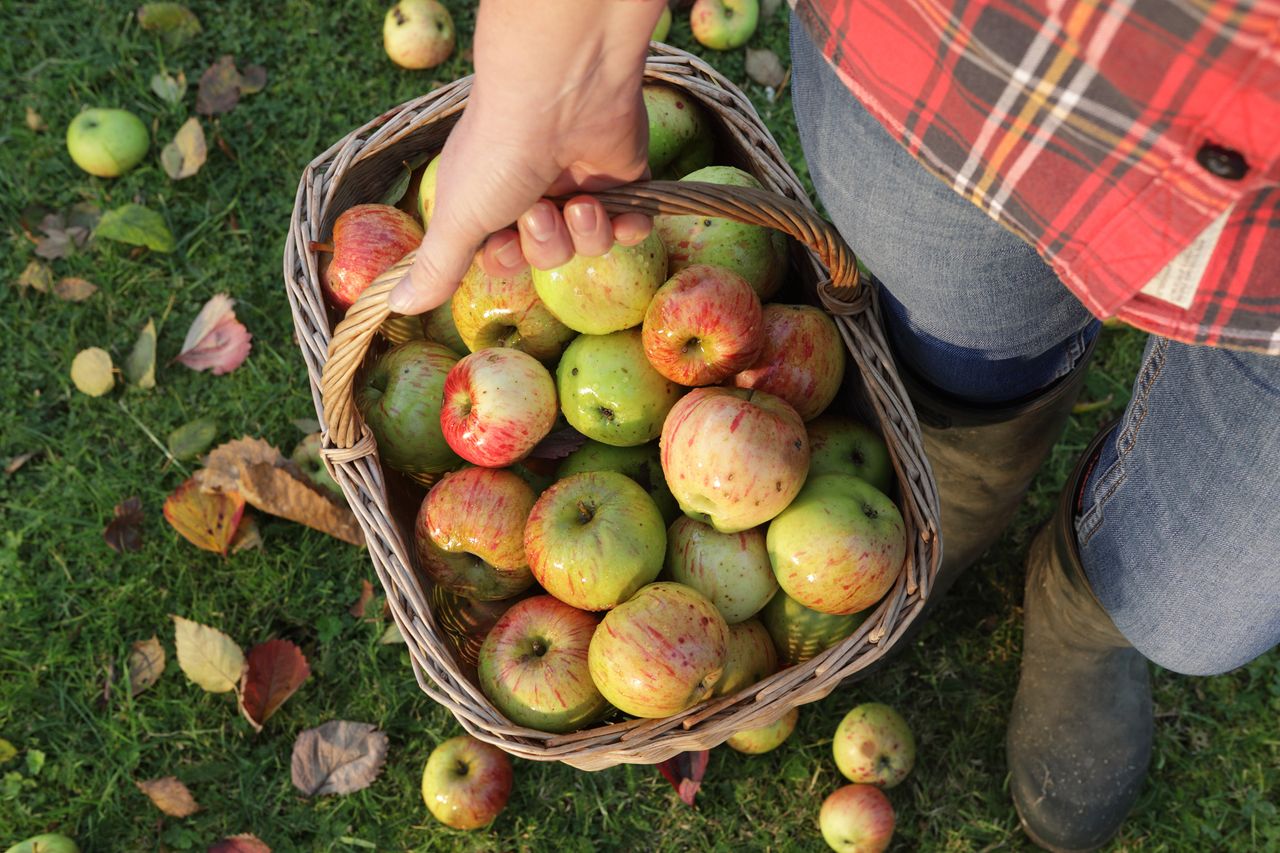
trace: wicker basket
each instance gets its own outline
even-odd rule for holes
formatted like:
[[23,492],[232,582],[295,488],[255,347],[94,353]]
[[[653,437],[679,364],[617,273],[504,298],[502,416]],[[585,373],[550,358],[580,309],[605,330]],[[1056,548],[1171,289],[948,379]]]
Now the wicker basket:
[[384,114],[342,139],[312,162],[302,175],[284,256],[284,278],[315,404],[325,433],[324,454],[364,530],[373,565],[409,651],[415,676],[423,691],[450,710],[468,732],[513,754],[533,760],[559,760],[581,769],[596,770],[622,763],[657,763],[683,751],[712,748],[742,729],[771,724],[793,707],[824,698],[843,680],[881,659],[922,610],[940,559],[937,493],[922,450],[918,425],[883,338],[873,293],[859,285],[855,260],[836,232],[818,216],[746,96],[704,62],[682,51],[655,43],[646,70],[647,79],[677,87],[704,105],[718,126],[718,162],[732,162],[756,175],[768,192],[703,184],[640,183],[597,194],[608,210],[725,216],[778,228],[793,236],[791,272],[835,319],[855,365],[846,384],[845,406],[882,429],[897,475],[897,496],[909,537],[907,565],[896,585],[852,636],[806,663],[791,667],[733,696],[715,699],[668,718],[626,720],[560,736],[523,728],[506,720],[477,688],[473,670],[456,658],[449,641],[439,630],[412,548],[412,520],[423,490],[380,465],[375,444],[354,406],[351,389],[362,366],[380,345],[374,333],[388,317],[385,297],[408,266],[407,258],[369,287],[335,331],[322,295],[316,257],[307,246],[328,236],[338,213],[355,204],[381,197],[409,159],[440,148],[467,101],[471,80],[465,78]]

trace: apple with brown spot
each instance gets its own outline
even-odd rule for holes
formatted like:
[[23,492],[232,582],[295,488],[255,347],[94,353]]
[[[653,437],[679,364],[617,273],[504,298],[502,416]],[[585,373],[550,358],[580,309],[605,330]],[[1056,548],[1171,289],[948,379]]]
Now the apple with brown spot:
[[828,473],[846,473],[858,477],[882,492],[887,492],[892,485],[893,469],[887,447],[882,437],[869,427],[850,418],[828,413],[806,424],[810,441],[811,453],[810,476]]
[[335,221],[331,244],[312,244],[313,251],[332,252],[331,262],[321,268],[321,283],[330,301],[341,310],[349,308],[375,279],[422,242],[423,230],[412,216],[392,206],[379,204],[360,204],[345,210]]
[[848,712],[837,728],[832,746],[834,758],[841,773],[852,782],[870,784],[890,789],[901,783],[913,769],[916,755],[916,746],[913,734],[905,719],[893,708],[882,703],[863,703]]
[[758,389],[783,398],[794,407],[804,421],[812,420],[826,410],[839,391],[845,372],[845,348],[834,321],[822,310],[810,306],[775,304],[764,306],[763,316],[765,345],[760,358],[749,368],[737,374],[733,381],[737,387]]
[[513,784],[513,773],[509,758],[502,750],[468,735],[460,735],[443,742],[432,751],[424,769],[421,788],[424,801],[431,814],[442,823],[454,829],[469,830],[481,828],[491,823],[506,806]]
[[681,270],[659,288],[645,314],[642,329],[642,339],[646,356],[653,367],[671,381],[688,386],[715,385],[755,363],[764,348],[762,309],[759,297],[743,278],[730,270],[707,265],[694,265]]
[[727,651],[728,627],[714,605],[697,591],[677,583],[661,582],[642,587],[632,598],[610,611],[597,629],[590,644],[588,660],[592,680],[607,700],[626,714],[645,718],[665,717],[685,710],[710,696],[723,671]]
[[403,68],[417,70],[432,68],[446,61],[453,50],[455,42],[455,32],[453,20],[447,8],[437,0],[400,0],[387,13],[384,19],[383,33],[384,47],[390,59]]
[[451,369],[444,383],[444,401],[440,418],[445,440],[453,450],[469,462],[488,467],[504,467],[522,459],[552,430],[558,411],[555,383],[547,369],[532,356],[519,350],[507,348],[488,348],[464,357]]

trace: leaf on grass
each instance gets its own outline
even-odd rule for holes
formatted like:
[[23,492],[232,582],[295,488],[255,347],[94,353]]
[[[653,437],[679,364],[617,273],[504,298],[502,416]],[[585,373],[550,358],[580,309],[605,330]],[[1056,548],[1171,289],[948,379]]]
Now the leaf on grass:
[[149,319],[141,332],[123,366],[123,371],[127,380],[132,384],[143,389],[155,388],[156,333],[153,321]]
[[245,502],[244,497],[235,492],[202,491],[196,477],[187,480],[166,499],[163,510],[165,518],[174,529],[193,544],[202,549],[226,555],[244,512]]
[[145,246],[155,251],[167,253],[173,251],[175,244],[174,237],[160,214],[138,204],[130,203],[106,212],[99,221],[95,233],[99,237],[138,246]]
[[57,281],[53,286],[53,292],[60,300],[72,302],[83,302],[90,298],[98,289],[97,285],[82,278],[66,277]]
[[402,644],[406,642],[396,623],[392,622],[386,629],[380,637],[378,641],[379,645]]
[[262,548],[263,542],[259,527],[254,516],[246,512],[242,518],[231,544],[231,553],[238,553],[245,550],[258,549]]
[[267,71],[262,65],[248,65],[241,74],[239,87],[241,95],[249,95],[258,93],[264,89],[267,81]]
[[128,661],[131,696],[136,696],[148,689],[156,683],[163,673],[166,661],[166,653],[155,635],[146,640],[137,641],[132,644]]
[[0,764],[6,763],[16,757],[18,752],[11,742],[4,739],[0,739]]
[[196,112],[205,115],[212,115],[229,112],[237,105],[240,95],[241,76],[236,68],[232,55],[223,55],[203,73],[198,84],[196,104]]
[[785,68],[777,55],[770,49],[761,49],[747,48],[744,66],[749,78],[760,85],[776,89],[780,86],[785,78]]
[[218,630],[174,615],[176,648],[179,665],[188,678],[206,691],[218,693],[233,690],[241,677],[245,662],[241,649],[230,637]]
[[371,583],[366,579],[361,579],[361,590],[357,601],[350,606],[348,611],[351,616],[356,619],[360,619],[364,618],[367,606],[373,595],[373,591]]
[[107,525],[103,532],[104,539],[109,546],[118,553],[135,552],[141,549],[141,526],[144,521],[140,499],[136,496],[132,496],[114,506],[114,517]]
[[692,808],[706,771],[709,759],[709,751],[683,752],[656,765],[660,772],[675,789],[683,802]]
[[180,461],[187,461],[195,458],[206,452],[216,438],[218,430],[217,422],[209,417],[202,417],[187,423],[173,430],[167,438],[167,446],[171,456]]
[[144,3],[137,11],[137,18],[141,27],[145,30],[159,33],[171,44],[179,44],[199,34],[202,28],[198,18],[192,11],[182,4],[174,2]]
[[173,141],[167,144],[161,152],[161,162],[166,173],[171,179],[180,180],[195,175],[206,161],[207,149],[204,131],[198,119],[194,117],[187,120],[177,132]]
[[19,288],[29,288],[42,293],[48,292],[52,286],[52,273],[49,266],[39,261],[30,261],[19,276],[16,283]]
[[38,450],[23,453],[12,457],[6,464],[4,470],[6,475],[13,475],[25,465],[30,460],[41,453],[43,451]]
[[241,681],[238,699],[240,710],[256,731],[261,731],[264,724],[310,675],[310,668],[305,656],[294,643],[277,638],[255,646],[249,653]]
[[385,760],[388,745],[387,736],[372,724],[335,720],[299,733],[294,745],[291,763],[291,775],[294,786],[308,796],[351,793],[369,786],[378,776]]
[[25,121],[28,128],[34,132],[42,132],[47,130],[47,125],[42,116],[36,110],[29,106],[25,107]]
[[36,749],[29,749],[26,754],[26,764],[29,776],[34,776],[39,775],[46,762],[46,755],[43,751]]
[[529,458],[554,460],[566,457],[581,447],[586,442],[586,436],[569,427],[553,430],[536,445],[529,454]]
[[217,842],[208,848],[207,853],[271,853],[271,848],[251,833],[246,833],[232,836]]
[[187,87],[187,81],[183,72],[179,71],[176,76],[165,73],[155,73],[150,80],[150,88],[155,94],[167,103],[174,104],[181,102]]
[[96,397],[104,395],[114,388],[115,382],[111,357],[105,350],[97,347],[90,347],[79,352],[72,361],[70,376],[76,388],[86,395]]
[[38,239],[35,252],[39,256],[50,260],[68,257],[84,247],[90,237],[90,229],[83,224],[71,221],[67,215],[60,213],[49,213],[40,220],[39,229],[45,236]]
[[174,776],[169,776],[145,781],[135,781],[136,786],[143,792],[160,811],[171,817],[184,818],[196,813],[201,809],[187,787]]
[[181,351],[175,360],[194,370],[211,369],[214,375],[222,375],[231,372],[241,365],[250,352],[252,336],[237,319],[233,309],[234,301],[226,294],[217,294],[205,304],[187,332]]

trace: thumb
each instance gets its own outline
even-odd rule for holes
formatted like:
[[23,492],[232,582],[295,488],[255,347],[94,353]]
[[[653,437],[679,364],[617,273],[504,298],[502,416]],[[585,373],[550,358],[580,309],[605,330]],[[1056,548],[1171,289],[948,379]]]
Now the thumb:
[[448,300],[471,264],[476,250],[486,235],[483,229],[467,227],[446,215],[438,207],[408,273],[388,296],[388,307],[395,312],[407,315],[417,315],[433,309]]

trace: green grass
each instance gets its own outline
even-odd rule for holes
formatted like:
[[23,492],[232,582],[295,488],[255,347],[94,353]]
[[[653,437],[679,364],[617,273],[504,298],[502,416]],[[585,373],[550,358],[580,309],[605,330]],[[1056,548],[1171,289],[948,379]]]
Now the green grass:
[[[891,797],[899,816],[899,849],[976,850],[1026,847],[1006,791],[1002,725],[1017,681],[1021,555],[1077,454],[1099,423],[1122,408],[1143,340],[1136,332],[1107,331],[1085,398],[1114,397],[1106,408],[1074,419],[1012,528],[893,667],[803,710],[797,734],[776,753],[753,759],[716,749],[696,810],[685,809],[651,767],[626,767],[588,775],[563,766],[517,761],[513,802],[489,831],[469,834],[446,831],[428,818],[418,793],[420,771],[432,747],[461,728],[417,689],[403,647],[376,644],[382,626],[358,623],[345,613],[370,569],[367,554],[286,522],[264,521],[265,549],[219,560],[177,538],[160,516],[163,499],[183,479],[150,440],[200,415],[216,418],[223,441],[247,433],[289,448],[300,435],[290,421],[313,413],[280,277],[283,237],[302,166],[331,142],[377,113],[465,72],[472,12],[451,1],[463,37],[456,59],[436,72],[406,73],[391,68],[380,47],[381,2],[192,3],[206,27],[203,36],[176,51],[136,28],[132,2],[10,2],[0,5],[6,39],[0,47],[0,205],[3,227],[0,375],[0,461],[33,450],[40,454],[12,476],[0,475],[0,732],[20,753],[0,768],[0,846],[41,831],[67,831],[89,851],[200,850],[227,833],[254,832],[278,850],[815,850],[817,806],[840,782],[828,752],[840,716],[855,703],[876,698],[901,708],[919,735],[920,766]],[[1117,846],[1121,850],[1276,849],[1280,844],[1275,804],[1280,797],[1280,661],[1273,653],[1230,675],[1206,680],[1156,675],[1157,743],[1151,779]],[[16,220],[26,205],[92,201],[105,208],[136,199],[163,213],[179,239],[177,252],[131,258],[127,247],[106,243],[55,265],[56,275],[83,275],[102,287],[88,303],[68,304],[11,285],[32,254]],[[177,670],[169,613],[221,627],[245,647],[278,636],[298,642],[312,663],[313,676],[259,735],[237,716],[231,696],[204,694]],[[374,786],[348,797],[305,800],[290,786],[289,757],[296,732],[334,718],[374,722],[391,737],[388,765]],[[223,52],[268,67],[268,88],[206,126],[212,152],[201,174],[175,185],[160,170],[155,155],[193,110],[195,79]],[[117,182],[88,178],[69,163],[60,135],[76,111],[91,105],[122,105],[144,117],[158,142],[144,165]],[[221,378],[168,365],[199,305],[220,290],[230,292],[254,338],[254,353],[240,370]],[[89,399],[71,388],[70,359],[83,346],[104,346],[120,364],[148,317],[158,323],[161,361],[158,388]],[[129,643],[158,633],[170,656],[166,673],[155,687],[132,701],[121,688]],[[172,774],[187,782],[204,810],[185,820],[162,818],[135,788],[132,781]],[[144,548],[118,556],[100,538],[115,503],[136,493],[147,510]],[[759,87],[746,86],[793,162],[802,169],[788,98],[771,103]],[[193,85],[183,105],[168,107],[149,92],[148,79],[159,69],[184,70]],[[756,39],[785,55],[785,20],[781,12]],[[744,80],[739,53],[711,58],[731,79]],[[22,122],[26,105],[42,113],[51,130],[33,134]],[[677,22],[674,40],[687,46],[687,23]],[[223,137],[236,159],[211,143]]]

